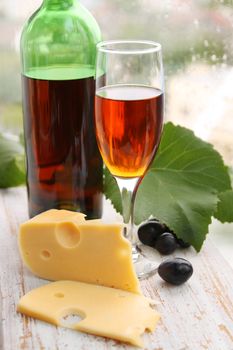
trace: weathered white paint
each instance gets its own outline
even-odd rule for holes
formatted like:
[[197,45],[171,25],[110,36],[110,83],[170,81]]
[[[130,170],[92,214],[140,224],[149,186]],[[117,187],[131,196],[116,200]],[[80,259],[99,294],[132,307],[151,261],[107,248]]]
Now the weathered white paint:
[[[193,250],[176,252],[177,256],[187,257],[194,265],[194,274],[188,283],[179,287],[167,286],[157,275],[150,279],[142,282],[142,287],[145,295],[158,300],[162,303],[156,307],[163,316],[154,334],[148,334],[144,336],[146,350],[233,350],[233,271],[209,240],[207,241],[201,253],[197,255]],[[19,224],[27,219],[26,193],[24,188],[0,191],[0,300],[2,297],[2,311],[0,319],[0,349],[9,350],[90,350],[132,350],[136,348],[110,340],[56,327],[33,319],[28,318],[16,313],[16,305],[20,297],[30,290],[47,282],[39,279],[34,276],[22,265],[17,248],[17,235]],[[3,340],[1,336],[2,330]]]

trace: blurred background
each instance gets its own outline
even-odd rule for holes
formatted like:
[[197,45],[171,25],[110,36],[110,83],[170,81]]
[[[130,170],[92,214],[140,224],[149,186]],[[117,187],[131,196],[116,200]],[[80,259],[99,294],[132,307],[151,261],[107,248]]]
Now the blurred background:
[[[166,77],[166,119],[193,129],[196,135],[214,144],[215,148],[221,152],[227,164],[233,165],[233,144],[232,140],[233,130],[233,0],[126,0],[82,0],[82,2],[94,15],[101,27],[104,39],[126,38],[131,39],[136,38],[153,40],[162,42]],[[42,2],[42,0],[0,0],[0,127],[0,131],[15,137],[22,132],[21,88],[20,79],[19,46],[20,33],[24,22]]]

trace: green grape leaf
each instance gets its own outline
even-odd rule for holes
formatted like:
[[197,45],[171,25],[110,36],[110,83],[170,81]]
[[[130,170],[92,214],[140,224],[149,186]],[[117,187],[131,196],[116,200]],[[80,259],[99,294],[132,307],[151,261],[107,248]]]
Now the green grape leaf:
[[116,181],[107,168],[105,166],[104,171],[104,192],[107,199],[110,199],[114,207],[117,212],[122,214],[122,207],[121,194],[116,182]]
[[0,134],[0,188],[5,188],[17,186],[23,184],[25,181],[24,152],[24,149],[21,144],[13,140],[7,138]]
[[227,223],[233,222],[233,192],[232,190],[228,190],[219,194],[219,201],[217,205],[217,210],[214,215],[220,222],[224,223],[229,222]]
[[[175,232],[178,237],[189,243],[199,252],[205,239],[211,219],[217,209],[218,197],[220,193],[231,189],[231,184],[228,170],[218,152],[209,144],[196,137],[192,131],[180,126],[175,126],[170,122],[165,124],[159,149],[155,158],[150,168],[139,187],[135,203],[135,223],[138,224],[152,216],[157,218]],[[105,194],[112,202],[117,211],[121,211],[120,203],[121,201],[119,190],[113,189],[113,182],[111,188],[105,187]]]
[[232,187],[233,185],[233,167],[228,167],[229,174],[231,181]]

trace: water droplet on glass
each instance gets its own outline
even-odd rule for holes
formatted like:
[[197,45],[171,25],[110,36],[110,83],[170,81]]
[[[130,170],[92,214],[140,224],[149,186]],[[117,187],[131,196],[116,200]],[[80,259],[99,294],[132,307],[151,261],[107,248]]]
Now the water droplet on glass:
[[192,62],[195,62],[196,60],[196,55],[192,55]]
[[214,54],[211,56],[211,60],[214,62],[217,60],[217,56]]

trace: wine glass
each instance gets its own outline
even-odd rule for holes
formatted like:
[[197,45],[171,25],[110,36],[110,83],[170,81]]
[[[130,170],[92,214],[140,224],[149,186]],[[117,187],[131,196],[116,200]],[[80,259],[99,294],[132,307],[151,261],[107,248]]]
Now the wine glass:
[[99,149],[105,164],[116,180],[122,195],[123,218],[125,225],[129,223],[125,235],[130,241],[132,245],[132,255],[138,277],[143,278],[153,274],[156,270],[158,264],[147,259],[137,248],[137,236],[134,230],[134,202],[137,190],[140,183],[154,158],[159,145],[163,121],[164,99],[163,95],[164,89],[164,81],[161,44],[150,41],[107,41],[97,44],[96,77],[95,116],[96,137]]

